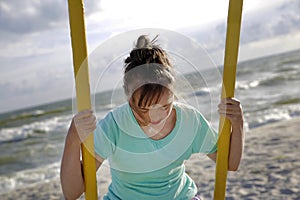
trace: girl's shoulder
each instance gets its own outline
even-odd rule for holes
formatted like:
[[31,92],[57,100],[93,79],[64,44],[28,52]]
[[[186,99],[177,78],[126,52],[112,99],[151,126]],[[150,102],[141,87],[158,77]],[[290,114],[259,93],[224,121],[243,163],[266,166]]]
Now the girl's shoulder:
[[185,103],[179,102],[174,102],[174,107],[179,110],[185,112],[200,113],[196,108],[191,105]]
[[111,110],[107,113],[106,114],[102,120],[103,121],[109,120],[113,120],[114,118],[118,118],[123,117],[128,115],[130,107],[128,103],[123,103],[125,104],[122,104],[118,106]]
[[191,105],[185,103],[177,102],[175,103],[174,101],[174,106],[176,109],[176,111],[178,111],[181,118],[182,119],[192,120],[196,120],[199,121],[199,120],[203,121],[205,119],[203,115],[198,109]]

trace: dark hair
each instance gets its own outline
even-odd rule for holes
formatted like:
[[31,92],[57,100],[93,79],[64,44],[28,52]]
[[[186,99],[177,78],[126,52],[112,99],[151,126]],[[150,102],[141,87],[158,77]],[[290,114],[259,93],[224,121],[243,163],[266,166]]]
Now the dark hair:
[[141,35],[137,41],[136,47],[131,51],[129,56],[125,60],[124,88],[125,93],[129,99],[135,95],[137,91],[140,91],[140,97],[138,101],[138,106],[145,106],[150,105],[158,102],[163,92],[167,89],[172,91],[172,87],[174,82],[174,77],[173,68],[165,51],[159,46],[154,44],[157,36],[151,41],[147,35]]

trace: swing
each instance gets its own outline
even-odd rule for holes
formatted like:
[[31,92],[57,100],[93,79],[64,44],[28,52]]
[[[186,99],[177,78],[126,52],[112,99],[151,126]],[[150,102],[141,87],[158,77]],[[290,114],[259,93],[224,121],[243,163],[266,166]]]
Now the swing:
[[[77,107],[79,112],[91,108],[90,89],[89,81],[88,64],[86,60],[87,54],[83,5],[83,0],[68,0],[70,26],[71,32],[71,37],[73,56],[74,73],[76,85],[76,93]],[[230,0],[229,3],[226,40],[222,92],[221,98],[234,97],[235,80],[239,41],[242,7],[243,0]],[[219,125],[218,154],[216,165],[216,175],[214,196],[214,200],[225,199],[226,182],[228,166],[228,157],[231,125],[229,120],[222,117],[221,116]],[[85,184],[85,198],[88,200],[93,200],[98,199],[97,190],[95,156],[93,152],[87,149],[94,149],[93,134],[90,134],[89,136],[82,145],[82,151],[83,165]]]

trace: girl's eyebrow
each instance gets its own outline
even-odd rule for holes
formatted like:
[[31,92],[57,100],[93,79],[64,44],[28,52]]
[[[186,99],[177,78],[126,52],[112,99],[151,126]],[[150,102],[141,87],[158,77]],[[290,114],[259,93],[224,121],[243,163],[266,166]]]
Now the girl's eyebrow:
[[149,110],[151,108],[143,107],[139,107],[139,109],[145,110]]

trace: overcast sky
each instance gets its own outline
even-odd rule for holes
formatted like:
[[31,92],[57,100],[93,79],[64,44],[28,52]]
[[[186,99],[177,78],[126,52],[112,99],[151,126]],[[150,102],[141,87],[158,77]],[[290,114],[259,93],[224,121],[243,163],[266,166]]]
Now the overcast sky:
[[[15,0],[0,0],[0,113],[7,111],[50,102],[72,97],[74,84],[72,64],[72,56],[69,32],[67,0],[29,0],[25,1]],[[174,31],[193,39],[203,46],[218,65],[222,63],[224,47],[228,1],[212,0],[207,1],[191,0],[182,1],[168,0],[152,0],[149,4],[140,0],[85,0],[87,41],[89,52],[93,52],[97,49],[104,48],[101,44],[119,34],[138,28],[161,28]],[[257,0],[244,0],[244,5],[239,60],[245,60],[300,48],[300,0],[275,0],[271,1]],[[97,88],[102,91],[109,88],[102,85]],[[106,47],[105,51],[110,53],[112,49]],[[91,70],[100,71],[95,66]],[[127,41],[131,46],[134,41]]]

